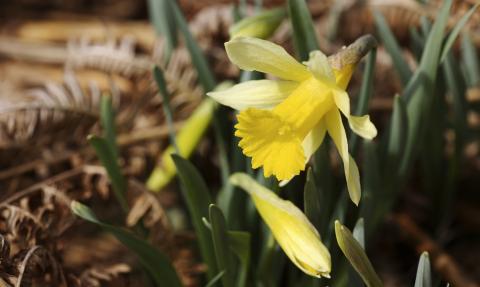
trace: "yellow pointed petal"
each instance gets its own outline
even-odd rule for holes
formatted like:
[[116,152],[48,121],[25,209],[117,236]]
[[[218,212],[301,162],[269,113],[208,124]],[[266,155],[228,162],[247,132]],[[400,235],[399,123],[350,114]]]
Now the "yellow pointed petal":
[[350,100],[347,92],[343,90],[337,89],[333,91],[335,104],[342,113],[348,118],[350,115]]
[[374,124],[370,121],[370,117],[367,115],[363,116],[351,116],[348,118],[350,127],[355,133],[364,138],[370,140],[376,137],[377,133],[377,130]]
[[348,189],[351,200],[352,200],[357,206],[360,200],[360,192],[361,194],[359,175],[358,168],[355,162],[351,157],[348,152],[348,144],[346,135],[341,118],[339,110],[334,109],[326,114],[326,124],[327,130],[329,134],[332,138],[343,161],[345,175]]
[[307,136],[304,140],[302,144],[304,151],[305,156],[307,161],[320,146],[322,143],[326,133],[326,130],[325,123],[321,120]]
[[334,93],[335,104],[342,112],[348,120],[350,128],[356,133],[363,138],[371,140],[378,134],[376,128],[370,120],[370,118],[368,115],[362,116],[352,116],[350,113],[350,107],[349,98],[348,94],[344,91],[339,90],[335,90]]
[[259,80],[255,80],[238,84],[226,90],[210,92],[206,94],[221,104],[231,107],[237,110],[242,110],[251,107],[262,109],[270,109],[277,105],[288,97],[298,85],[298,82],[287,81]]
[[305,158],[301,144],[301,141],[293,131],[289,124],[284,122],[277,115],[270,111],[264,110],[260,110],[253,108],[249,108],[238,113],[238,123],[235,127],[236,131],[234,135],[241,138],[239,145],[242,149],[244,154],[252,158],[252,167],[257,168],[263,165],[265,178],[273,174],[280,180],[289,179],[304,170],[305,164]]
[[294,204],[289,201],[279,198],[276,194],[259,184],[246,174],[236,173],[230,179],[233,184],[241,187],[251,195],[257,209],[262,218],[270,229],[274,237],[291,261],[306,274],[317,277],[328,277],[331,270],[331,259],[328,250],[321,241],[318,232],[303,213]]
[[314,51],[310,53],[309,61],[305,62],[307,66],[309,71],[320,81],[322,81],[331,85],[335,84],[336,80],[335,75],[328,61],[327,56],[320,51]]
[[304,80],[311,76],[310,74],[304,65],[300,64],[281,47],[268,41],[255,38],[243,37],[237,37],[226,43],[225,46],[227,54],[230,60],[239,67],[244,70],[250,71],[254,70],[271,74],[286,80],[291,80],[299,82]]

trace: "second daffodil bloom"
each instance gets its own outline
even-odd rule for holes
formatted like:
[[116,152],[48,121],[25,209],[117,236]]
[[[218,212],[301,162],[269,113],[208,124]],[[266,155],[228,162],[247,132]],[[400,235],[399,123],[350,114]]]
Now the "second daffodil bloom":
[[259,184],[246,174],[238,173],[231,176],[230,180],[233,184],[241,187],[250,194],[258,211],[262,218],[270,229],[275,239],[292,262],[306,274],[317,277],[330,277],[331,265],[331,258],[328,250],[321,241],[319,233],[302,212],[290,201],[281,199],[273,192]]
[[224,105],[240,110],[235,135],[241,139],[239,144],[244,154],[252,158],[252,168],[263,167],[265,178],[273,175],[279,180],[287,181],[305,169],[306,162],[322,142],[327,131],[333,140],[343,161],[345,174],[350,197],[356,205],[360,199],[360,184],[358,168],[355,162],[348,152],[347,136],[342,122],[341,113],[347,118],[350,128],[356,133],[366,139],[373,139],[378,132],[367,115],[359,117],[350,115],[349,95],[345,91],[359,57],[352,54],[339,53],[340,57],[332,57],[331,62],[337,61],[338,67],[332,68],[328,58],[320,51],[312,52],[308,61],[303,64],[298,62],[281,47],[271,42],[255,38],[237,37],[225,44],[229,59],[241,69],[249,71],[254,70],[276,76],[279,80],[255,80],[238,84],[227,90],[207,94]]

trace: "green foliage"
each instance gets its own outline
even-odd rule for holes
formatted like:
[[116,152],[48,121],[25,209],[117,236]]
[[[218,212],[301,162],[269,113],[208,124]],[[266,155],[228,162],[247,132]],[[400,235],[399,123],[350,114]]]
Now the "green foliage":
[[154,247],[144,240],[137,237],[133,234],[123,229],[103,222],[97,219],[94,213],[86,206],[78,202],[74,201],[71,204],[71,208],[72,212],[83,219],[100,227],[104,230],[114,235],[120,242],[137,255],[138,259],[142,265],[148,272],[157,287],[181,287],[182,285],[175,270],[172,266],[168,258]]
[[176,140],[175,132],[173,124],[173,115],[170,107],[170,103],[169,94],[163,73],[161,69],[156,65],[153,70],[153,75],[157,85],[159,89],[159,93],[162,98],[162,105],[166,120],[169,129],[170,143],[179,155],[180,151],[177,145]]
[[414,287],[432,287],[432,283],[429,256],[427,252],[423,252],[420,257],[417,270],[415,282]]
[[213,203],[207,186],[203,179],[195,167],[188,161],[177,155],[171,155],[178,171],[178,175],[181,183],[181,190],[189,211],[195,231],[198,237],[199,248],[203,259],[208,266],[208,270],[209,278],[213,278],[217,274],[217,270],[214,252],[210,234],[203,224],[202,218],[208,217],[210,204]]
[[357,241],[348,229],[339,222],[337,220],[335,223],[335,231],[338,245],[349,261],[361,277],[366,285],[369,287],[379,287],[383,286],[383,284],[373,268],[373,267],[367,256],[364,251],[361,244]]
[[292,27],[293,31],[293,39],[296,50],[298,55],[301,60],[308,60],[309,53],[314,50],[319,50],[317,39],[311,16],[305,1],[303,0],[288,0],[288,9]]
[[104,137],[101,137],[93,135],[89,135],[87,139],[90,144],[94,149],[102,164],[106,169],[113,188],[113,190],[117,200],[124,211],[128,211],[128,204],[126,198],[127,181],[126,181],[118,164],[118,154],[116,140],[115,123],[111,97],[112,96],[106,95],[102,96],[101,109],[101,120],[104,133]]
[[177,44],[177,29],[171,4],[171,0],[148,0],[148,10],[150,15],[150,20],[155,30],[157,35],[164,37],[165,41],[165,58],[168,62],[172,52]]

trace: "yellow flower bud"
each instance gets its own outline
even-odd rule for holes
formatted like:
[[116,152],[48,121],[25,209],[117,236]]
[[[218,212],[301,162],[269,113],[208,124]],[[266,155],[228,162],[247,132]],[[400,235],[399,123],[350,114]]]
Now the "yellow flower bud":
[[321,241],[319,233],[300,209],[295,206],[292,202],[280,198],[273,192],[258,183],[246,174],[236,173],[229,178],[233,184],[241,187],[250,194],[259,213],[271,231],[274,237],[291,261],[299,268],[308,275],[316,277],[329,277],[331,269],[331,258],[328,250]]

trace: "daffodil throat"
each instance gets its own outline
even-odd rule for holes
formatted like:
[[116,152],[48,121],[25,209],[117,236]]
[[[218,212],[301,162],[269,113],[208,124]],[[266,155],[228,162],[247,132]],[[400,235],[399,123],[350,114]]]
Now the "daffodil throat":
[[252,157],[252,168],[264,167],[265,176],[275,175],[280,180],[287,180],[298,174],[305,166],[305,156],[302,146],[302,142],[307,135],[317,124],[328,111],[335,106],[331,87],[319,81],[312,76],[300,83],[298,87],[285,100],[270,111],[251,108],[241,111],[238,116],[238,122],[235,135],[241,138],[239,145],[243,150],[245,155]]

